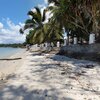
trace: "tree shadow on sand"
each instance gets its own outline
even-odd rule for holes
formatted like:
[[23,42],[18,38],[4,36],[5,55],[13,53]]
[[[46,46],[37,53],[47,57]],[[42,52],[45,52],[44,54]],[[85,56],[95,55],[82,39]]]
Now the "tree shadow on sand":
[[1,92],[0,93],[0,100],[74,100],[70,98],[65,97],[67,98],[63,97],[64,98],[58,98],[57,94],[56,96],[54,92],[51,92],[51,95],[49,95],[47,90],[36,90],[38,89],[30,91],[29,92],[28,88],[26,88],[22,85],[18,87],[14,86],[6,86],[6,88]]
[[[45,63],[44,59],[37,57],[38,58],[31,60],[33,61],[30,61],[28,65],[29,69],[26,70],[30,73],[25,76],[24,77],[25,83],[26,81],[29,85],[28,86],[24,84],[19,85],[5,84],[5,86],[4,88],[0,90],[0,100],[75,100],[73,99],[67,95],[63,95],[62,91],[60,90],[67,90],[63,92],[65,92],[68,91],[69,87],[72,87],[72,84],[71,84],[67,82],[68,83],[63,83],[63,78],[64,78],[63,76],[65,75],[61,75],[61,73],[59,72],[61,72],[63,68],[60,63],[65,60],[66,61],[72,62],[72,64],[75,64],[77,63],[76,60],[66,59],[68,58],[64,59],[63,58],[55,55],[55,56],[50,57],[51,61],[52,59],[53,61],[52,63],[48,62],[46,65],[46,61]],[[38,86],[42,84],[44,86],[48,87],[50,88],[45,88],[41,87],[41,89],[38,88],[33,85],[34,89],[33,87],[31,90],[29,86],[33,83],[34,84],[35,82],[36,86]],[[15,77],[17,76],[10,76],[8,79],[9,82],[10,77],[13,81],[17,81],[13,79],[16,79],[17,79],[19,77],[21,81],[21,77],[19,76]],[[51,79],[55,79],[57,83],[52,83]],[[43,61],[41,62],[43,63],[38,63],[39,60]],[[75,70],[77,70],[77,65],[76,65]],[[58,84],[59,88],[58,88],[56,84]],[[65,76],[66,80],[68,77]],[[77,91],[79,92],[78,90],[74,90],[77,92]],[[36,62],[35,66],[34,63],[34,62]],[[37,76],[38,76],[38,78],[34,77]],[[36,56],[35,54],[32,56]],[[62,98],[59,96],[63,96]],[[57,75],[55,73],[56,71]],[[80,90],[83,91],[83,90],[84,89]],[[66,67],[65,65],[64,67]],[[33,68],[34,67],[36,68]]]

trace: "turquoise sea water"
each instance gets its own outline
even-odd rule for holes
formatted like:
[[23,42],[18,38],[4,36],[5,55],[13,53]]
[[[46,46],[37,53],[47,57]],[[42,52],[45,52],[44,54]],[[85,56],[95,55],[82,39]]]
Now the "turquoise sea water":
[[20,50],[24,50],[20,48],[16,48],[6,47],[0,47],[0,58],[5,58],[10,56],[16,53],[22,51]]

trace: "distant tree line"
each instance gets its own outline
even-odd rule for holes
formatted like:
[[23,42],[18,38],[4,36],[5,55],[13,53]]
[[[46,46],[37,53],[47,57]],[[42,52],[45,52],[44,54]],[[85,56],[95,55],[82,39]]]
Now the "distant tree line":
[[0,44],[0,47],[7,47],[20,48],[25,48],[25,43],[17,43],[19,44],[15,43],[13,44]]

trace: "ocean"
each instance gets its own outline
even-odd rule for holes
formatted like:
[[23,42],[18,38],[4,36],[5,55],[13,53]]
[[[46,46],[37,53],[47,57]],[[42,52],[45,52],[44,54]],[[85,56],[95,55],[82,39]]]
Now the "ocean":
[[7,47],[0,47],[0,58],[4,58],[9,57],[18,52],[22,51],[24,49],[19,48],[15,48]]

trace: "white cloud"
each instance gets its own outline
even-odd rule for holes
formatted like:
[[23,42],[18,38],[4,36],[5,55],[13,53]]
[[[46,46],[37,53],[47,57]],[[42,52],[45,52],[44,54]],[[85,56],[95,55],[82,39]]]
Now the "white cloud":
[[48,23],[49,19],[54,15],[50,12],[52,11],[48,11],[47,13],[46,11],[46,20],[42,23]]
[[51,3],[47,6],[51,7],[50,6],[52,7],[53,6],[54,8],[55,4],[56,3]]
[[40,8],[42,8],[46,5],[42,4],[38,4],[39,9]]
[[[52,11],[47,11],[46,14],[46,18],[44,22],[42,23],[47,23],[49,21],[49,17],[50,18],[54,15],[50,12]],[[43,14],[44,9],[46,9],[46,6],[41,4],[42,5],[38,5],[38,6],[41,10],[42,16]]]
[[37,11],[35,10],[37,9],[33,8],[30,10],[35,13]]
[[5,28],[3,25],[2,28],[0,30],[0,43],[21,43],[25,41],[25,37],[27,37],[25,35],[21,35],[19,32],[19,29],[25,24],[21,23],[20,23],[16,25],[9,19],[6,19],[6,21],[8,28]]
[[[52,11],[47,11],[46,14],[46,18],[44,22],[42,23],[47,23],[49,21],[49,17],[50,18],[54,15],[50,12]],[[43,4],[38,4],[38,6],[41,10],[42,16],[43,14],[44,9],[46,9],[46,6]],[[36,9],[34,8],[32,8],[31,11],[36,12]],[[49,6],[53,6],[54,4],[53,3]],[[29,16],[30,18],[32,17],[30,16]]]
[[4,28],[3,27],[3,25],[0,21],[0,29]]

